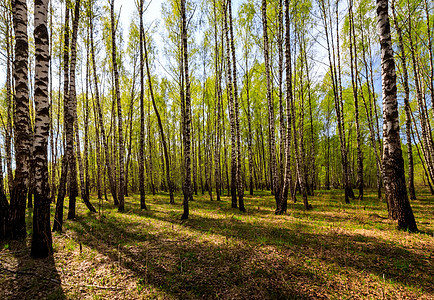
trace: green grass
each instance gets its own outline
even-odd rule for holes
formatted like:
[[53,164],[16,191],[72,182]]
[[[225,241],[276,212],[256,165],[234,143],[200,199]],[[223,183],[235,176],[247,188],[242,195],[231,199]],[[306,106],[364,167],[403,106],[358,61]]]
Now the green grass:
[[[79,200],[76,220],[65,220],[63,234],[53,234],[54,258],[34,261],[28,257],[28,251],[15,252],[29,246],[12,242],[1,246],[1,259],[7,261],[10,270],[38,270],[40,277],[0,273],[0,297],[15,292],[22,298],[75,299],[80,298],[107,299],[113,298],[128,299],[198,299],[202,298],[279,299],[328,298],[334,299],[367,298],[377,299],[422,298],[430,299],[434,298],[432,257],[433,251],[432,196],[422,191],[412,205],[420,232],[412,234],[396,230],[396,223],[387,219],[386,203],[376,199],[374,191],[368,191],[364,201],[355,200],[350,204],[343,204],[342,190],[319,190],[309,200],[314,209],[305,211],[301,202],[289,203],[287,215],[274,216],[274,197],[267,192],[258,192],[256,196],[245,195],[246,214],[230,208],[230,199],[224,196],[220,202],[209,200],[208,195],[195,196],[190,205],[190,220],[180,221],[182,195],[176,194],[176,205],[169,205],[168,194],[147,195],[149,211],[140,210],[138,194],[126,198],[126,211],[120,214],[112,204],[104,202],[100,214],[90,214]],[[98,208],[98,200],[92,199],[93,204]],[[53,278],[61,283],[50,280],[44,277]]]

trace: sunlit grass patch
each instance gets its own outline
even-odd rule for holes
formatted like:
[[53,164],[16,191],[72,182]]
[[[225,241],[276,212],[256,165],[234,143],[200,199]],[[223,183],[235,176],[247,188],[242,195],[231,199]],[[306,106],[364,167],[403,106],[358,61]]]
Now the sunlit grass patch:
[[[412,202],[420,232],[412,234],[396,230],[396,223],[387,219],[386,204],[376,198],[375,191],[367,191],[364,200],[355,200],[349,205],[343,204],[343,191],[316,191],[315,196],[308,198],[314,209],[306,212],[301,201],[288,203],[288,212],[284,215],[274,216],[275,197],[266,191],[245,196],[246,214],[230,208],[230,198],[225,196],[221,202],[210,201],[209,195],[196,195],[190,205],[190,219],[183,221],[179,220],[182,213],[181,194],[175,194],[176,204],[170,206],[167,194],[147,195],[148,211],[141,210],[138,196],[133,194],[125,199],[125,212],[119,213],[112,203],[104,201],[99,213],[90,214],[78,198],[76,220],[65,220],[63,234],[54,233],[54,266],[61,285],[48,290],[46,294],[54,297],[106,299],[114,298],[127,299],[231,298],[246,299],[360,298],[366,299],[397,298],[432,298],[434,294],[432,283],[433,267],[431,263],[433,244],[432,204],[429,199],[430,195],[421,193],[420,200]],[[32,261],[26,251],[20,256],[12,252],[18,250],[12,244],[2,246],[1,254],[6,256],[12,268],[33,268]],[[29,282],[31,293],[41,292],[41,286],[34,280]],[[4,276],[0,277],[11,290],[15,281]],[[95,204],[99,201],[94,197],[90,200]]]

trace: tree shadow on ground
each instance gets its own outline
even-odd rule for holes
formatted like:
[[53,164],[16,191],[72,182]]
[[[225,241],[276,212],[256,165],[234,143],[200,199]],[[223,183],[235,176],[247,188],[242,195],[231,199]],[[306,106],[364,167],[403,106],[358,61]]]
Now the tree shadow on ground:
[[25,240],[19,241],[8,241],[8,250],[2,250],[0,277],[0,298],[5,299],[66,299],[61,285],[61,280],[56,268],[53,256],[42,259],[34,259],[30,257],[30,248]]
[[[269,299],[306,299],[312,296],[309,291],[296,285],[296,281],[324,282],[321,278],[308,270],[302,272],[279,257],[274,256],[264,257],[258,252],[254,246],[246,245],[224,239],[220,243],[216,244],[207,239],[199,241],[177,229],[170,229],[171,233],[163,233],[151,223],[137,230],[131,228],[140,224],[134,222],[127,224],[119,222],[114,218],[108,217],[101,220],[99,225],[95,223],[90,224],[85,218],[78,218],[76,223],[72,224],[70,228],[78,233],[74,238],[78,243],[82,243],[107,256],[114,262],[118,262],[121,256],[121,265],[134,272],[142,284],[152,286],[175,298],[191,299],[204,298],[210,299],[221,298]],[[95,237],[89,238],[90,231]],[[116,241],[122,242],[121,246]]]
[[[122,220],[109,215],[99,221],[81,217],[69,227],[77,233],[74,239],[107,256],[116,263],[120,256],[124,257],[123,265],[132,271],[147,284],[152,285],[175,297],[190,298],[264,298],[281,299],[326,298],[333,294],[327,294],[327,286],[337,284],[331,276],[323,272],[341,272],[348,270],[361,274],[372,274],[380,278],[384,275],[388,280],[418,289],[424,293],[433,294],[434,290],[430,283],[433,274],[433,270],[426,257],[381,239],[358,234],[352,235],[342,233],[338,228],[331,228],[323,233],[313,233],[313,227],[305,222],[293,222],[285,216],[275,216],[282,223],[281,227],[245,222],[236,213],[219,218],[201,216],[197,211],[193,211],[190,220],[183,222],[179,221],[176,214],[159,211],[142,211],[133,203],[127,203],[131,208]],[[308,263],[312,259],[318,260],[330,270],[317,270]],[[143,217],[142,221],[128,221],[128,216]],[[256,215],[255,210],[249,210],[249,214]],[[342,287],[335,286],[336,292]]]

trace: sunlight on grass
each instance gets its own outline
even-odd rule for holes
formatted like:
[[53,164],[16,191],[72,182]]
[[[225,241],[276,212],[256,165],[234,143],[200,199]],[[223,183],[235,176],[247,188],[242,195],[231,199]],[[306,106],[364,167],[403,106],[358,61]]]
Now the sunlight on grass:
[[[148,211],[140,209],[138,196],[127,197],[125,213],[119,213],[112,204],[105,202],[100,214],[89,214],[82,202],[78,203],[76,220],[65,220],[65,234],[54,234],[55,264],[62,281],[62,288],[66,298],[86,297],[105,299],[114,297],[134,299],[214,298],[279,298],[292,299],[315,298],[429,298],[433,296],[431,254],[429,249],[433,249],[433,228],[430,217],[433,207],[427,193],[412,203],[421,233],[412,234],[396,230],[396,223],[387,219],[386,204],[376,199],[373,191],[362,201],[355,200],[349,205],[342,204],[341,191],[319,191],[310,200],[314,208],[306,212],[301,203],[290,203],[287,215],[274,216],[274,198],[268,193],[258,196],[246,196],[246,214],[230,208],[230,199],[224,196],[222,201],[209,201],[208,195],[194,196],[189,220],[181,221],[182,208],[179,193],[175,205],[169,205],[167,195],[147,196]],[[3,246],[3,252],[10,251]]]

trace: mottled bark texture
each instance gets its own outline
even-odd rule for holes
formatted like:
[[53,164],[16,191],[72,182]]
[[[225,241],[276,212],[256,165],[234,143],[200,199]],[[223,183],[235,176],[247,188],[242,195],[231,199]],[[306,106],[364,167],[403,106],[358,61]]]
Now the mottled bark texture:
[[14,97],[15,107],[14,111],[15,147],[15,158],[16,164],[14,184],[13,190],[11,194],[10,213],[11,231],[12,238],[17,239],[24,238],[26,234],[25,214],[26,202],[29,174],[30,138],[29,96],[28,77],[28,55],[27,16],[27,5],[25,0],[12,0],[13,25],[15,36],[15,57],[13,71],[13,76],[15,83],[15,90]]
[[411,231],[417,231],[417,228],[413,213],[408,199],[405,181],[404,162],[402,154],[399,131],[399,121],[397,97],[396,77],[395,64],[393,53],[388,12],[388,0],[377,0],[377,29],[380,37],[381,53],[382,84],[383,98],[383,158],[384,180],[386,196],[389,206],[389,216],[398,220],[398,228]]
[[34,171],[34,181],[35,179],[34,193],[33,230],[31,248],[31,257],[46,257],[53,253],[51,232],[50,227],[50,192],[48,168],[48,142],[50,122],[50,110],[48,86],[49,82],[49,38],[47,26],[48,0],[35,0],[34,15],[34,28],[35,50],[35,88],[34,92],[35,108],[35,131],[33,149]]

